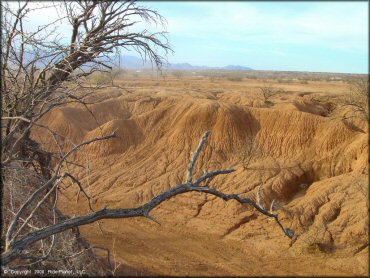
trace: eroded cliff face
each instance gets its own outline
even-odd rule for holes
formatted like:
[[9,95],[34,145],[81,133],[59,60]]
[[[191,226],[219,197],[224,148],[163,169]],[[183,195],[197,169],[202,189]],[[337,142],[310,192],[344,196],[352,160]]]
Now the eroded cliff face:
[[[78,105],[71,105],[54,111],[42,120],[50,127],[76,143],[116,131],[118,137],[107,141],[94,143],[84,148],[75,158],[80,164],[89,165],[85,170],[70,166],[86,187],[86,191],[92,196],[94,208],[98,209],[108,203],[110,208],[139,206],[163,191],[184,181],[187,164],[203,133],[208,130],[212,131],[211,137],[198,161],[197,170],[199,175],[205,170],[233,167],[238,171],[226,176],[218,177],[210,185],[228,193],[241,193],[254,198],[260,184],[263,183],[262,195],[264,204],[268,207],[274,199],[275,206],[286,226],[294,230],[300,235],[291,248],[296,254],[315,248],[321,252],[338,252],[343,249],[348,255],[360,252],[368,245],[368,133],[367,123],[356,120],[343,122],[339,108],[332,114],[323,112],[327,107],[300,96],[286,96],[283,101],[266,106],[255,94],[234,95],[225,93],[221,95],[193,93],[144,93],[128,95],[117,93],[113,96],[101,92],[99,102],[89,106],[90,112]],[[160,221],[183,229],[210,234],[255,244],[255,239],[261,239],[273,250],[280,250],[282,244],[289,245],[277,226],[247,206],[224,201],[200,194],[189,193],[162,204],[154,213]],[[256,153],[246,170],[241,163],[241,151],[250,135],[255,136]],[[81,196],[78,203],[72,203],[62,196],[61,206],[66,213],[87,212],[86,202]],[[57,148],[45,132],[36,129],[33,136],[53,149]],[[77,191],[72,187],[64,192],[72,201]]]

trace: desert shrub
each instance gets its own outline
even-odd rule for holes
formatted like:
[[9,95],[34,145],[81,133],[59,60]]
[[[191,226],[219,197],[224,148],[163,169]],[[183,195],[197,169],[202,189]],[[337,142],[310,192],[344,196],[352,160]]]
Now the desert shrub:
[[211,75],[211,76],[208,77],[210,81],[210,82],[214,83],[217,79],[216,76]]
[[286,84],[293,83],[293,80],[291,79],[278,79],[278,83]]
[[169,75],[165,72],[162,72],[160,75],[163,80],[166,80],[168,76]]
[[123,69],[119,69],[115,68],[108,72],[96,72],[91,75],[90,80],[95,84],[99,86],[104,85],[114,85],[114,81],[123,77],[127,72],[127,71]]
[[243,76],[239,74],[232,74],[234,75],[229,75],[227,78],[227,80],[234,82],[239,82],[243,80]]
[[350,83],[350,89],[349,93],[343,100],[343,105],[352,107],[358,117],[362,119],[362,120],[369,121],[369,106],[368,102],[369,98],[369,80],[367,79],[359,79],[357,80],[352,80]]
[[283,92],[283,90],[276,88],[271,84],[264,83],[264,86],[260,87],[259,88],[261,92],[265,102],[268,102],[271,97],[279,93]]
[[110,74],[113,80],[116,79],[123,78],[127,73],[127,71],[123,69],[119,69],[115,68],[116,69],[112,69],[112,72],[111,70]]
[[172,72],[172,75],[177,78],[179,79],[183,77],[184,76],[184,72],[179,70],[176,70]]
[[90,81],[95,84],[99,86],[104,85],[111,85],[112,83],[112,77],[110,73],[108,72],[94,72],[90,77]]
[[[64,1],[61,5],[37,4],[26,1],[18,6],[2,1],[0,7],[7,22],[1,22],[3,43],[1,48],[7,55],[2,56],[2,78],[1,86],[2,104],[1,123],[6,127],[2,129],[1,160],[1,178],[4,195],[2,199],[1,239],[2,267],[40,269],[52,267],[57,269],[78,270],[90,268],[85,275],[103,275],[92,268],[97,266],[91,248],[78,240],[78,223],[72,224],[58,209],[58,194],[64,191],[68,178],[84,192],[83,186],[70,172],[71,155],[87,144],[100,140],[112,139],[116,134],[99,137],[71,148],[63,146],[66,138],[47,126],[40,125],[39,120],[53,109],[57,109],[71,102],[82,104],[95,117],[88,107],[86,99],[96,92],[93,86],[87,89],[85,85],[86,81],[100,85],[112,84],[113,73],[101,71],[111,67],[116,63],[111,53],[123,47],[133,49],[149,59],[160,69],[165,61],[159,53],[171,51],[164,32],[151,33],[137,29],[134,34],[127,28],[143,20],[162,26],[164,20],[158,12],[138,5],[132,1],[121,2],[109,1]],[[48,7],[55,10],[57,18],[38,26],[31,30],[24,31],[24,22],[37,11]],[[56,150],[49,149],[32,138],[36,126],[53,135],[54,143],[60,147]],[[66,27],[70,32],[71,40],[60,40],[60,27]],[[80,259],[87,254],[86,260]],[[86,192],[85,197],[90,200]]]

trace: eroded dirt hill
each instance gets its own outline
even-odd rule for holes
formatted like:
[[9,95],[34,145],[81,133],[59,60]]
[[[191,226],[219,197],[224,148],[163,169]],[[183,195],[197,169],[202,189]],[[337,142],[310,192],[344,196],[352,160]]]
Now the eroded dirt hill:
[[[213,275],[324,274],[363,275],[367,273],[368,227],[368,126],[359,120],[342,120],[340,108],[330,112],[325,104],[314,102],[306,95],[282,93],[268,102],[262,101],[257,92],[221,92],[209,90],[156,90],[130,92],[100,92],[87,112],[84,106],[76,104],[53,111],[42,120],[52,128],[76,143],[116,131],[118,138],[92,144],[84,148],[75,158],[78,163],[85,165],[85,169],[70,165],[92,198],[94,210],[108,204],[110,208],[124,208],[138,206],[171,187],[184,181],[187,164],[203,133],[209,129],[213,132],[198,162],[197,173],[202,174],[204,169],[237,168],[236,172],[215,179],[210,185],[227,193],[243,193],[245,197],[255,198],[259,185],[263,182],[262,199],[267,208],[273,200],[285,226],[295,230],[300,236],[292,245],[276,224],[249,207],[232,201],[228,202],[198,193],[190,193],[176,197],[161,205],[152,214],[162,223],[162,227],[145,219],[111,220],[100,221],[104,235],[95,224],[82,228],[84,235],[93,243],[111,248],[113,239],[117,250],[116,260],[148,273],[165,274]],[[75,203],[77,188],[71,186],[61,194],[61,210],[71,215],[90,211],[82,194]],[[256,152],[247,168],[243,167],[243,149],[249,138],[255,138]],[[47,134],[39,130],[33,135],[53,150],[56,146]]]

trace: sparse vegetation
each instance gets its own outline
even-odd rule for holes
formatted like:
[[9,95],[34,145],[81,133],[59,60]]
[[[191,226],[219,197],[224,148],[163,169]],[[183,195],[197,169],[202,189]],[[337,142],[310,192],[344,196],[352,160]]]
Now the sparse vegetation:
[[[147,22],[152,22],[162,25],[164,19],[155,11],[138,5],[134,2],[90,1],[69,1],[36,6],[28,2],[19,2],[18,8],[12,7],[9,2],[1,1],[2,17],[1,25],[2,33],[2,46],[1,89],[2,113],[1,176],[7,198],[2,200],[3,208],[1,249],[2,253],[2,267],[22,268],[26,267],[40,269],[57,261],[60,268],[71,269],[71,261],[78,268],[76,260],[81,254],[90,254],[90,261],[94,259],[90,247],[80,247],[81,240],[68,234],[67,230],[76,229],[79,225],[70,225],[74,220],[64,216],[57,209],[58,194],[61,185],[69,179],[90,202],[90,198],[79,181],[69,170],[69,157],[84,145],[114,137],[114,134],[98,137],[78,145],[71,143],[72,148],[66,149],[65,138],[46,125],[40,124],[40,119],[54,109],[69,103],[81,103],[89,112],[87,98],[94,93],[96,87],[90,86],[87,93],[84,84],[90,75],[97,85],[112,84],[116,71],[112,71],[113,63],[107,54],[112,52],[123,46],[132,45],[138,51],[153,61],[157,67],[161,67],[164,60],[158,51],[170,51],[164,32],[151,33],[145,30],[133,33],[121,31],[137,23],[130,15],[134,14]],[[45,7],[60,9],[56,21],[30,31],[23,30],[29,15]],[[47,151],[31,137],[31,132],[37,128],[43,129],[54,139],[59,151],[53,152]],[[57,25],[70,24],[71,32],[69,42],[60,42],[58,38]],[[81,261],[81,270],[91,262]],[[25,183],[17,183],[21,178],[25,178]],[[67,243],[77,243],[72,249]],[[14,175],[15,169],[18,174]]]
[[273,84],[264,83],[264,86],[260,87],[259,88],[262,94],[264,101],[267,102],[271,99],[270,98],[277,94],[283,92],[280,90],[273,86]]
[[173,72],[172,70],[172,75],[177,78],[179,79],[183,77],[184,76],[184,72],[179,70],[174,70]]
[[113,81],[113,79],[109,72],[94,72],[90,77],[91,82],[94,84],[98,86],[107,85],[112,85]]
[[[236,169],[223,169],[208,171],[198,178],[194,178],[195,164],[211,132],[205,133],[191,159],[187,172],[186,183],[177,185],[161,193],[145,204],[132,208],[109,209],[108,206],[95,211],[92,204],[92,198],[85,189],[85,185],[72,172],[70,166],[86,167],[75,162],[72,158],[80,149],[94,143],[117,138],[116,131],[91,138],[76,144],[54,130],[49,126],[41,123],[40,119],[54,109],[76,102],[84,107],[96,121],[96,117],[88,107],[91,103],[85,100],[98,88],[89,85],[87,94],[85,85],[86,77],[90,77],[98,86],[112,84],[117,71],[102,70],[107,69],[112,70],[112,63],[107,54],[121,47],[132,46],[146,57],[150,58],[159,69],[163,63],[163,58],[157,51],[171,51],[164,32],[150,33],[146,30],[132,34],[125,28],[138,22],[130,19],[133,14],[148,22],[163,24],[164,20],[156,11],[138,5],[134,2],[92,1],[74,1],[57,3],[64,13],[57,21],[61,22],[65,15],[71,25],[71,41],[65,45],[59,45],[52,29],[40,28],[32,33],[23,32],[23,24],[25,19],[33,10],[29,2],[21,3],[17,12],[6,3],[1,3],[6,19],[2,24],[2,37],[5,42],[2,70],[3,78],[1,84],[3,110],[1,119],[3,124],[1,152],[2,182],[7,188],[7,202],[12,210],[4,212],[2,223],[3,235],[1,245],[2,252],[1,256],[3,267],[18,268],[31,267],[42,268],[55,261],[65,262],[64,268],[68,267],[69,260],[94,248],[86,243],[75,249],[63,242],[65,248],[56,252],[55,248],[65,232],[75,228],[77,236],[79,226],[93,223],[97,223],[101,231],[99,220],[117,218],[145,217],[150,220],[157,222],[149,213],[163,202],[174,196],[189,192],[199,192],[213,195],[224,200],[234,200],[242,204],[251,205],[261,213],[274,220],[289,239],[295,236],[293,230],[285,229],[274,210],[265,208],[260,203],[248,198],[242,198],[237,194],[226,194],[208,186],[216,176],[232,173]],[[89,213],[81,216],[67,217],[61,214],[57,208],[59,192],[67,181],[72,185],[78,187],[77,200],[83,195],[90,209]],[[21,195],[15,194],[15,183],[17,176],[8,174],[15,169],[20,173],[32,174],[35,178],[26,182],[32,187]],[[42,145],[31,137],[31,132],[37,128],[46,132],[53,140],[58,151],[44,150]],[[33,50],[25,63],[24,55],[29,49]],[[111,273],[115,274],[120,264],[115,264]],[[45,30],[48,41],[40,34]],[[239,76],[233,76],[233,81],[239,80]],[[39,69],[35,66],[47,64]],[[39,221],[45,217],[49,221]],[[178,70],[175,75],[180,76]],[[15,197],[21,196],[21,200]]]
[[291,79],[278,79],[278,83],[284,84],[288,84],[293,83],[293,80]]
[[227,80],[234,82],[241,82],[243,80],[243,76],[238,74],[234,74],[236,75],[229,75],[227,78]]
[[367,79],[359,79],[355,80],[350,81],[350,91],[348,96],[344,98],[343,103],[344,106],[348,106],[352,107],[358,117],[362,119],[362,120],[369,121],[369,80]]
[[[165,51],[171,51],[164,33],[148,31],[160,27],[164,19],[156,12],[133,1],[65,1],[46,4],[58,6],[61,17],[55,24],[25,31],[26,19],[35,7],[30,1],[20,2],[18,8],[12,9],[3,1],[1,7],[5,14],[2,29],[1,129],[2,229],[1,246],[2,274],[10,270],[52,270],[73,271],[73,275],[95,276],[133,274],[192,276],[265,275],[278,268],[282,274],[338,274],[342,269],[345,274],[367,274],[368,232],[368,123],[358,119],[368,120],[368,82],[363,75],[299,72],[244,71],[239,67],[227,67],[223,70],[211,69],[154,71],[144,67],[136,70],[129,61],[125,71],[117,69],[112,55],[120,49],[132,46],[159,69],[165,61]],[[315,257],[328,256],[340,249],[341,262],[319,260]],[[71,31],[67,39],[58,40],[57,26]],[[144,31],[134,25],[139,21],[155,23]],[[234,258],[231,263],[223,258]]]

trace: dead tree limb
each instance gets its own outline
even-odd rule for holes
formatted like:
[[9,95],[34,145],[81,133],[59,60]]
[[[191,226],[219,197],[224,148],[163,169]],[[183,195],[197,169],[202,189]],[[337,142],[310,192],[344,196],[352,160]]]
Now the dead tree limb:
[[[236,169],[224,169],[204,173],[201,177],[192,182],[188,182],[176,186],[160,194],[144,205],[134,208],[112,209],[106,207],[98,211],[82,216],[74,217],[53,225],[29,233],[22,238],[13,242],[8,246],[8,250],[1,255],[2,262],[5,265],[19,257],[23,249],[36,242],[56,234],[72,228],[93,223],[102,219],[116,219],[121,218],[144,217],[153,220],[149,213],[163,202],[177,195],[189,192],[200,192],[210,194],[220,198],[225,201],[234,200],[242,204],[251,205],[262,214],[274,219],[283,231],[286,236],[293,239],[294,233],[292,230],[285,228],[280,221],[277,214],[265,209],[259,204],[249,198],[243,198],[236,194],[226,194],[212,187],[211,189],[206,181],[219,175],[232,173]],[[188,178],[193,179],[193,174],[192,170],[195,165],[201,151],[211,131],[207,131],[201,140],[199,145],[192,158],[188,172]],[[206,182],[206,186],[200,185],[204,182]]]
[[37,208],[40,206],[53,191],[56,187],[65,177],[69,177],[69,173],[67,173],[60,175],[61,170],[64,162],[69,156],[78,150],[83,146],[90,144],[94,142],[105,140],[115,137],[115,132],[106,136],[91,139],[82,143],[77,145],[66,154],[62,158],[56,168],[55,174],[42,186],[33,193],[23,204],[19,210],[16,214],[7,231],[6,236],[7,243],[5,249],[8,249],[9,245],[13,242],[16,236],[12,236],[19,221],[20,217],[30,206],[45,190],[50,190],[43,197],[36,206],[16,234],[17,235],[20,231],[28,222],[32,217]]
[[[1,160],[1,178],[5,188],[9,188],[12,213],[2,218],[1,250],[7,252],[12,245],[32,232],[30,225],[42,228],[55,225],[60,221],[50,222],[48,218],[40,214],[43,208],[50,206],[57,201],[58,188],[68,177],[79,187],[78,197],[82,192],[89,202],[91,211],[90,198],[80,182],[69,171],[68,164],[75,164],[71,161],[72,154],[82,147],[57,133],[48,126],[42,124],[42,118],[52,110],[71,103],[77,103],[83,106],[95,120],[97,127],[101,126],[89,108],[92,102],[87,100],[102,86],[88,86],[88,78],[92,73],[108,71],[116,66],[115,54],[123,49],[137,51],[144,60],[148,60],[159,70],[166,61],[166,54],[172,51],[167,39],[167,32],[161,28],[165,26],[165,19],[156,11],[146,7],[135,1],[97,1],[93,0],[79,1],[64,1],[49,3],[37,3],[27,0],[14,4],[9,1],[1,1],[1,37],[2,41],[1,74],[1,142],[0,146]],[[57,11],[57,17],[44,25],[34,28],[27,24],[27,19],[32,17],[34,11],[53,9]],[[23,250],[21,260],[27,255],[34,254],[30,264],[34,265],[46,259],[51,260],[46,255],[51,253],[41,239],[41,250],[36,244]],[[60,153],[43,150],[41,143],[31,138],[40,128],[44,129],[56,143]],[[29,194],[23,191],[18,200],[14,200],[14,178],[12,173],[16,171],[27,177]],[[71,31],[66,40],[60,38],[61,28],[69,26]],[[28,173],[38,174],[42,179],[35,184]],[[71,144],[70,148],[66,149],[61,146],[61,142]],[[50,213],[55,215],[54,207]]]
[[[33,167],[32,171],[38,173],[37,164],[46,171],[41,171],[42,182],[20,205],[15,211],[8,226],[2,228],[7,231],[3,240],[5,249],[1,256],[4,266],[18,258],[22,259],[35,243],[64,231],[102,219],[115,218],[144,217],[156,221],[150,214],[155,207],[176,195],[194,191],[212,194],[226,201],[232,200],[251,205],[264,215],[274,218],[287,236],[291,235],[288,229],[284,229],[276,215],[247,198],[242,198],[237,194],[227,194],[209,187],[210,181],[219,175],[232,173],[234,169],[207,171],[197,179],[192,176],[200,153],[210,133],[204,135],[190,162],[185,183],[176,186],[157,196],[147,203],[136,208],[109,209],[105,208],[86,215],[56,221],[55,210],[58,194],[57,189],[65,178],[71,178],[84,194],[83,188],[65,166],[69,163],[68,158],[85,145],[101,140],[112,138],[114,134],[93,139],[74,146],[70,150],[60,151],[55,167],[51,165],[51,153],[41,153],[42,149],[39,143],[31,139],[31,131],[36,127],[46,129],[54,138],[61,137],[48,127],[40,123],[41,118],[54,109],[73,102],[78,102],[88,110],[86,99],[94,88],[86,87],[86,77],[97,71],[104,71],[115,65],[111,54],[123,48],[136,50],[144,60],[149,59],[159,70],[166,60],[163,56],[172,51],[166,37],[167,32],[152,32],[145,29],[141,31],[132,31],[139,21],[164,25],[165,20],[157,11],[138,5],[136,1],[64,1],[49,5],[61,6],[63,11],[57,20],[40,27],[35,31],[27,30],[23,23],[32,11],[39,9],[30,2],[20,3],[18,10],[14,10],[7,0],[0,3],[3,14],[1,23],[3,47],[1,77],[1,120],[4,125],[2,130],[1,159],[2,170],[14,167],[26,169]],[[54,222],[46,224],[35,232],[26,230],[36,217],[40,207],[50,200],[54,201]],[[58,40],[58,25],[69,24],[72,30],[69,42]],[[36,257],[35,262],[46,259],[53,245],[48,249],[42,248],[43,256]],[[11,185],[12,180],[2,174],[2,180]],[[39,154],[39,158],[35,158],[35,153]]]

